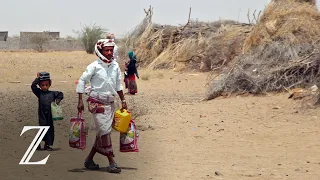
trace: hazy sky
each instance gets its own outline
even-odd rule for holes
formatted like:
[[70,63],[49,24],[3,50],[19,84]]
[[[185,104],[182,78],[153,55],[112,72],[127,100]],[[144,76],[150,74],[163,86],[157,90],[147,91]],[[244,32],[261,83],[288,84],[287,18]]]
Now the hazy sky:
[[60,31],[61,36],[71,35],[74,36],[73,30],[79,30],[82,24],[91,24],[95,23],[115,33],[118,37],[131,30],[140,23],[145,15],[143,8],[148,8],[151,4],[154,8],[153,22],[165,24],[177,25],[187,23],[189,8],[192,7],[192,11],[191,18],[203,21],[213,21],[221,19],[227,19],[238,20],[244,22],[248,22],[247,18],[247,14],[249,7],[252,13],[255,9],[258,11],[264,9],[269,0],[134,0],[117,0],[113,1],[107,0],[19,0],[0,0],[1,8],[0,14],[1,18],[0,27],[0,31],[9,31],[9,36],[18,35],[20,31]]

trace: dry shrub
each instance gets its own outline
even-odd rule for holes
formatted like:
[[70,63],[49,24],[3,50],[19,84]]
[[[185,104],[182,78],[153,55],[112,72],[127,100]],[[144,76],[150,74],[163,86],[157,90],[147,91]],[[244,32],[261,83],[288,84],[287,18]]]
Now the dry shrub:
[[30,40],[31,43],[34,44],[34,49],[38,51],[39,52],[43,52],[44,50],[44,46],[50,41],[50,37],[46,35],[41,34],[37,34],[37,35],[32,36]]
[[284,0],[277,2],[272,2],[265,10],[258,24],[254,27],[252,32],[245,42],[244,48],[244,52],[247,52],[255,47],[260,45],[269,43],[273,41],[281,41],[289,45],[294,45],[304,43],[313,43],[315,39],[319,39],[320,31],[319,32],[320,27],[319,20],[320,16],[315,6],[305,3],[299,3],[292,0]]
[[[192,69],[199,69],[202,62],[206,62],[210,67],[206,70],[209,70],[219,63],[225,62],[224,59],[231,60],[241,52],[242,44],[245,38],[243,38],[250,27],[250,25],[246,25],[230,20],[210,22],[190,21],[187,25],[175,26],[153,24],[151,20],[151,16],[146,16],[140,24],[127,36],[127,47],[131,47],[128,49],[134,49],[137,55],[139,65],[151,69],[174,69],[178,71]],[[228,48],[234,49],[228,52]],[[214,62],[214,66],[211,66],[211,62]],[[224,49],[223,45],[229,46]]]
[[222,67],[226,66],[242,53],[242,48],[245,40],[248,36],[250,32],[252,27],[250,25],[242,24],[239,25],[234,24],[230,25],[222,26],[219,30],[219,32],[215,33],[208,41],[207,48],[206,46],[204,57],[205,55],[205,59],[203,59],[204,67],[200,69],[206,68],[203,70],[211,70],[215,72],[219,71]]
[[191,60],[194,56],[198,55],[198,40],[192,37],[185,39],[178,42],[174,44],[172,44],[168,47],[147,66],[148,68],[155,69],[161,69],[174,68],[175,64],[175,62],[187,62]]
[[245,42],[243,50],[244,53],[236,58],[235,63],[232,67],[223,69],[219,80],[212,80],[210,87],[209,87],[206,99],[212,99],[219,96],[223,93],[250,93],[257,94],[272,91],[280,91],[287,89],[298,87],[305,87],[315,83],[319,80],[319,58],[320,60],[319,49],[320,45],[318,41],[320,36],[320,14],[313,5],[305,3],[300,3],[289,0],[284,0],[271,3],[266,9],[259,22],[254,28]]
[[170,42],[171,30],[171,26],[159,27],[157,25],[153,26],[155,27],[149,26],[148,27],[144,33],[143,33],[138,41],[139,43],[137,47],[135,47],[135,51],[138,57],[140,62],[138,63],[143,66],[147,66],[155,60],[165,49],[169,44]]

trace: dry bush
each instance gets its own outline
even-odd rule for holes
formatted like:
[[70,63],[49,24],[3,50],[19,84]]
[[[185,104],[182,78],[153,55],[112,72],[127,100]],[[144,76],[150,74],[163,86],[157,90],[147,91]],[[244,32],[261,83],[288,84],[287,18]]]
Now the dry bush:
[[174,68],[175,64],[175,62],[186,62],[191,61],[193,57],[198,55],[198,40],[194,38],[190,37],[190,38],[185,39],[169,46],[159,55],[147,66],[148,68],[161,69],[170,69]]
[[[296,2],[307,3],[314,5],[316,5],[316,0],[295,0]],[[282,0],[272,0],[275,2],[280,2],[284,0]]]
[[168,29],[162,29],[164,27],[160,27],[161,29],[157,29],[157,25],[156,24],[153,28],[152,25],[149,25],[145,31],[146,32],[143,32],[139,38],[138,43],[135,48],[134,47],[136,53],[139,58],[139,64],[142,66],[146,66],[153,62],[164,50],[169,44],[170,42],[170,37],[172,33],[172,28],[170,27],[164,26]]
[[252,32],[245,42],[244,47],[244,52],[247,52],[251,50],[260,45],[267,44],[273,41],[280,41],[284,43],[289,45],[293,45],[305,43],[312,44],[315,40],[319,39],[320,31],[319,32],[320,27],[319,20],[320,16],[315,6],[305,3],[298,3],[293,0],[282,0],[282,1],[270,3],[270,5],[266,8],[257,25],[253,28]]
[[40,34],[36,34],[38,35],[35,35],[30,38],[30,42],[35,45],[34,46],[35,50],[39,51],[37,52],[42,52],[44,50],[44,46],[50,41],[50,37],[46,35]]
[[[210,22],[190,21],[185,25],[176,26],[164,25],[160,25],[152,23],[152,13],[146,16],[143,20],[132,32],[128,34],[126,44],[127,49],[134,49],[138,58],[138,64],[149,69],[174,69],[178,71],[192,69],[200,69],[201,64],[207,64],[209,70],[213,68],[220,63],[225,62],[224,58],[230,60],[241,52],[241,48],[247,32],[250,30],[250,25],[243,24],[230,20]],[[223,45],[228,46],[226,49]]]
[[245,42],[243,49],[243,53],[235,59],[235,64],[231,67],[223,70],[219,79],[212,80],[211,85],[209,86],[206,99],[212,99],[226,93],[248,93],[258,94],[273,91],[280,91],[287,89],[298,87],[305,87],[315,84],[319,79],[319,61],[320,57],[319,50],[320,45],[318,40],[320,36],[320,14],[313,5],[305,3],[300,3],[289,0],[283,0],[283,1],[271,3],[266,9],[259,22],[255,26]]
[[248,36],[251,31],[252,26],[244,24],[237,25],[234,24],[230,25],[222,26],[219,30],[219,32],[215,33],[208,41],[207,48],[206,46],[204,56],[205,58],[201,61],[204,63],[203,67],[199,69],[203,70],[211,70],[215,72],[215,73],[222,68],[226,66],[242,53],[242,48],[245,40]]
[[99,39],[105,38],[104,36],[107,31],[107,29],[105,29],[95,24],[91,25],[84,25],[81,30],[77,31],[73,31],[77,34],[78,34],[79,38],[83,44],[88,54],[93,54],[94,52],[95,45]]

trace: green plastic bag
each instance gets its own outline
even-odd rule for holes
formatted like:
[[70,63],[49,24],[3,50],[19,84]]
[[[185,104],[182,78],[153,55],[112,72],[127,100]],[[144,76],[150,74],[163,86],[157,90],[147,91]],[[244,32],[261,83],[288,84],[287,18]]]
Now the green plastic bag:
[[61,106],[56,103],[57,102],[52,102],[51,105],[52,119],[55,121],[59,120],[63,120],[64,119],[63,117],[62,110]]

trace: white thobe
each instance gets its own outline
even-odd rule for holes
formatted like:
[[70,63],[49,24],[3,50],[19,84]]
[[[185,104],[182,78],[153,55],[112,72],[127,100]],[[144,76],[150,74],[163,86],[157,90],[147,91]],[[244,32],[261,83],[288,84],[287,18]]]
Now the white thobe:
[[[123,89],[121,82],[121,71],[119,66],[117,62],[113,61],[110,65],[107,65],[99,59],[87,66],[86,70],[79,79],[78,84],[76,90],[77,93],[85,93],[85,85],[90,82],[91,90],[102,95],[111,95],[116,96],[117,92]],[[104,105],[105,113],[92,113],[94,120],[97,132],[97,136],[102,136],[110,133],[112,129],[112,124],[114,116],[115,106],[114,102],[113,104]]]
[[78,93],[84,93],[85,91],[85,85],[88,83],[92,84],[91,85],[91,89],[95,91],[103,94],[106,93],[110,94],[115,95],[117,94],[117,90],[118,91],[124,90],[123,89],[121,82],[121,71],[118,63],[114,61],[109,65],[107,65],[102,61],[99,59],[88,65],[85,71],[79,79],[76,91]]

